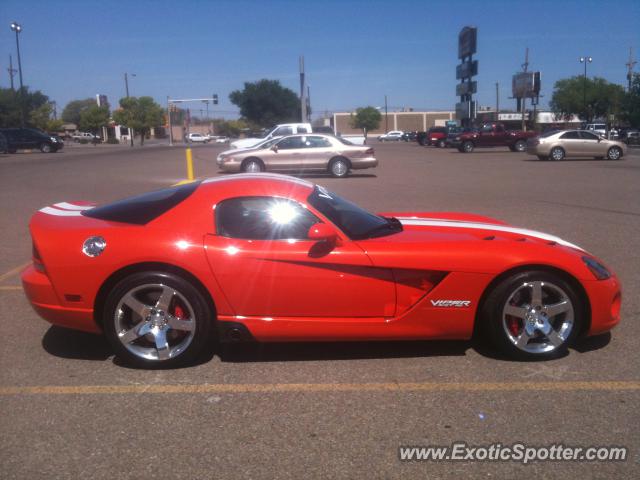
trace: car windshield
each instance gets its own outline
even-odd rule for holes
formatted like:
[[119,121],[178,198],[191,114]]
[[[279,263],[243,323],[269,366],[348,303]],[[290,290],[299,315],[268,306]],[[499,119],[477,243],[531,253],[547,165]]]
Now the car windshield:
[[282,139],[281,137],[277,137],[277,138],[268,139],[268,140],[258,143],[254,148],[266,149],[269,148]]
[[402,225],[397,219],[384,217],[373,214],[327,190],[323,187],[316,185],[313,192],[307,199],[310,204],[348,235],[352,240],[360,240],[389,235],[402,231]]

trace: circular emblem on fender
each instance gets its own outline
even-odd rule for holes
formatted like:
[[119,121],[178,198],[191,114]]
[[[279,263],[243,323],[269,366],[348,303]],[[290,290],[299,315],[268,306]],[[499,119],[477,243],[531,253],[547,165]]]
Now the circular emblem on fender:
[[84,254],[90,257],[97,257],[102,253],[106,246],[106,242],[104,238],[100,236],[94,236],[87,238],[83,244],[82,250]]

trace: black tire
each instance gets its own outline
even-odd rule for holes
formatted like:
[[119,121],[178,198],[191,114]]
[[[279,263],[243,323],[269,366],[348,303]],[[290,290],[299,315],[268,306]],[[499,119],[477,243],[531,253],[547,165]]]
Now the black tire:
[[333,176],[337,178],[343,178],[347,176],[351,167],[349,160],[343,157],[335,157],[329,162],[328,167],[328,172]]
[[56,151],[51,148],[51,147],[52,146],[46,143],[42,143],[39,148],[42,153],[51,153]]
[[252,157],[245,159],[242,163],[241,170],[246,173],[256,173],[265,171],[265,167],[263,162],[258,158]]
[[615,146],[610,148],[609,149],[607,153],[607,159],[610,160],[618,160],[623,157],[622,156],[622,150],[618,147]]
[[564,159],[565,157],[565,152],[563,148],[559,147],[555,147],[551,149],[549,158],[555,161],[560,161]]
[[465,153],[472,153],[475,147],[472,141],[466,141],[462,144],[461,149],[461,151]]
[[[193,362],[211,337],[212,326],[215,315],[202,293],[191,283],[178,275],[157,271],[137,273],[125,278],[116,284],[107,297],[103,311],[103,325],[104,331],[118,358],[128,365],[144,368],[170,368],[187,365]],[[166,341],[167,349],[162,351],[167,353],[161,356],[156,333],[163,330]],[[166,308],[159,306],[160,298],[165,291],[170,292]],[[189,331],[174,326],[171,321],[183,321],[182,325],[189,325]],[[135,338],[129,341],[121,339],[125,332],[134,332]],[[142,314],[135,314],[130,305],[135,305]],[[145,327],[146,333],[139,333]]]
[[439,148],[445,148],[446,146],[446,141],[444,140],[439,140],[437,145],[438,145]]
[[[585,321],[585,310],[582,300],[571,283],[561,275],[546,271],[532,270],[513,274],[500,282],[489,292],[480,310],[481,326],[494,346],[511,358],[519,360],[542,360],[556,358],[565,354],[567,349],[581,332]],[[522,306],[516,307],[519,311],[527,311],[530,317],[521,319],[505,314],[505,307],[517,306],[514,295],[521,295]],[[572,311],[546,316],[548,306],[564,304],[565,300],[569,302]],[[526,293],[530,287],[533,297],[534,285],[540,285],[541,306],[536,306],[533,298],[527,298]],[[553,343],[543,332],[543,325],[535,322],[544,317],[555,333],[549,331],[558,344]],[[521,347],[517,346],[525,332],[525,327],[534,329],[534,336],[525,336]],[[563,329],[570,321],[570,325]],[[550,348],[547,352],[544,348]]]
[[518,152],[522,152],[526,151],[526,141],[522,140],[519,140],[515,142],[514,147],[514,151]]

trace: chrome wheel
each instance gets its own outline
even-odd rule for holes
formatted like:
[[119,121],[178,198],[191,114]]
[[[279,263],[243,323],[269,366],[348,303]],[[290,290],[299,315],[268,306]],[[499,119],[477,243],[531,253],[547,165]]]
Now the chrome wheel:
[[259,161],[255,160],[250,160],[245,163],[244,167],[244,171],[248,173],[258,173],[262,172],[262,166]]
[[336,159],[331,163],[330,170],[332,175],[336,177],[341,177],[345,176],[348,172],[348,165],[346,161],[341,159]]
[[621,153],[620,149],[616,147],[611,147],[607,153],[607,158],[610,160],[617,160],[621,157]]
[[522,141],[517,141],[514,146],[515,151],[520,152],[524,152],[526,149],[526,142]]
[[132,288],[122,296],[116,307],[114,317],[114,324],[117,338],[125,349],[137,358],[149,361],[164,361],[177,357],[188,348],[194,338],[196,331],[196,317],[193,307],[183,294],[171,287],[160,283],[149,283]]
[[49,144],[43,143],[40,147],[41,152],[46,153],[50,153],[51,151],[51,147]]
[[565,153],[563,149],[558,147],[556,147],[551,150],[551,158],[556,161],[559,161],[563,159],[565,155]]
[[471,142],[465,142],[463,145],[463,149],[465,153],[470,153],[473,151],[474,147],[473,143]]
[[552,352],[565,344],[571,334],[574,327],[574,308],[567,292],[555,284],[545,281],[529,281],[523,283],[512,292],[505,303],[502,313],[502,327],[509,341],[518,349],[531,354],[536,354]]

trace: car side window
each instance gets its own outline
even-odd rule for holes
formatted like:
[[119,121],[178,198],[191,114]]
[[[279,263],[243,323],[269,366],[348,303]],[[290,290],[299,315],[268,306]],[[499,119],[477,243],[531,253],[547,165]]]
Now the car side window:
[[310,133],[309,129],[305,126],[299,126],[297,129],[298,133]]
[[580,132],[581,135],[583,139],[588,140],[596,141],[600,138],[598,136],[592,133],[588,132]]
[[215,209],[216,223],[216,231],[218,235],[231,238],[254,240],[283,240],[292,239],[303,240],[308,239],[308,231],[313,224],[321,221],[307,209],[297,202],[277,197],[239,197],[226,200],[217,205]]
[[310,137],[306,137],[306,142],[307,148],[328,148],[332,146],[330,142],[326,139],[322,137],[314,136],[308,136]]
[[559,138],[564,139],[580,139],[579,133],[576,131],[570,131],[565,133]]
[[302,140],[306,137],[289,137],[281,140],[277,145],[278,149],[295,149],[306,148],[305,142]]

